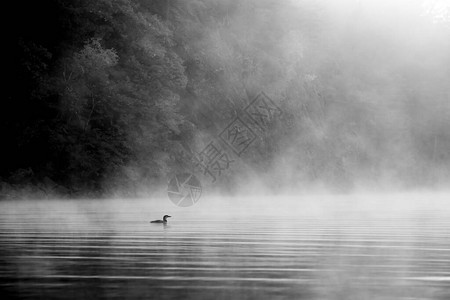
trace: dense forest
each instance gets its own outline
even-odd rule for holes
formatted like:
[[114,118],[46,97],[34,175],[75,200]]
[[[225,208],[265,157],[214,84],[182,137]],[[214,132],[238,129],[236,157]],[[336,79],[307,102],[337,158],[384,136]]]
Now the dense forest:
[[[408,8],[397,5],[378,10],[362,1],[343,1],[344,5],[326,5],[326,1],[224,0],[49,0],[45,1],[18,1],[4,9],[11,19],[4,41],[6,84],[0,110],[0,129],[3,153],[0,165],[1,198],[66,196],[72,197],[144,196],[165,184],[175,173],[194,172],[206,188],[235,192],[257,187],[276,192],[308,190],[322,188],[332,191],[347,192],[360,188],[379,189],[440,188],[450,186],[450,29],[444,17],[438,20],[423,11],[422,1],[408,1]],[[247,135],[237,137],[244,129]]]

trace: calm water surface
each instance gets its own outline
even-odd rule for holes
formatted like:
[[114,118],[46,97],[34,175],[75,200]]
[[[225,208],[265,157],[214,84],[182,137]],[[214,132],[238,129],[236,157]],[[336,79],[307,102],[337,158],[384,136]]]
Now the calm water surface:
[[[0,201],[0,291],[11,298],[46,299],[96,299],[100,298],[133,299],[407,299],[450,299],[450,210],[442,202],[436,203],[431,199],[416,199],[421,205],[408,205],[384,199],[383,205],[360,206],[361,199],[341,199],[320,201],[300,199],[296,204],[279,209],[282,199],[273,199],[265,204],[243,207],[235,198],[232,206],[207,206],[207,199],[202,199],[203,205],[187,209],[176,208],[166,198],[158,204],[149,200],[122,201],[114,200],[82,201]],[[149,224],[148,220],[160,218],[165,213],[173,215],[166,227],[161,224]]]

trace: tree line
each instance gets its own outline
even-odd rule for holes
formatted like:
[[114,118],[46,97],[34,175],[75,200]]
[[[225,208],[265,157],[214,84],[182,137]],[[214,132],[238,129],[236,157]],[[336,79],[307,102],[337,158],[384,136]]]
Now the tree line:
[[[450,178],[450,148],[449,113],[445,101],[449,90],[443,83],[450,75],[432,65],[438,61],[449,61],[449,55],[439,53],[426,64],[417,64],[413,57],[406,61],[392,37],[377,35],[373,28],[358,28],[358,11],[344,28],[337,28],[328,11],[311,1],[304,1],[299,4],[269,0],[256,1],[182,0],[50,0],[42,3],[28,1],[8,4],[7,12],[14,17],[6,37],[5,74],[8,78],[1,106],[0,126],[3,154],[0,167],[2,197],[65,195],[69,197],[137,196],[140,191],[163,185],[173,174],[196,169],[191,158],[261,92],[267,93],[283,113],[282,118],[271,123],[270,130],[257,135],[257,141],[213,187],[225,190],[245,188],[245,182],[252,180],[272,190],[279,191],[297,187],[326,186],[333,190],[348,191],[360,183],[376,186],[387,182],[402,187],[439,184]],[[434,75],[432,83],[420,74]]]

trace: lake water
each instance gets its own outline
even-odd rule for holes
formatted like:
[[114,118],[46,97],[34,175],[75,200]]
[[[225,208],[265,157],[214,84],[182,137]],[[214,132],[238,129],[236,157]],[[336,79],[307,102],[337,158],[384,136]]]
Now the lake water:
[[[287,197],[209,199],[205,196],[192,208],[177,208],[166,198],[147,200],[102,200],[6,201],[0,202],[0,289],[2,294],[13,298],[36,299],[99,299],[315,299],[450,299],[450,211],[447,197],[442,195],[397,196],[371,197]],[[148,220],[161,218],[165,214],[173,215],[167,226],[160,224],[150,224]]]

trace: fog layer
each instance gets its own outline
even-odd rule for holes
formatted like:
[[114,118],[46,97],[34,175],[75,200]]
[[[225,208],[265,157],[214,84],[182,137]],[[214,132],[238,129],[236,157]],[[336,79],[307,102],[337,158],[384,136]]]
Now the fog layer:
[[3,197],[16,197],[31,193],[41,197],[52,194],[74,196],[141,196],[165,187],[168,180],[176,174],[188,172],[197,175],[205,188],[231,193],[259,190],[275,192],[328,191],[437,189],[448,188],[450,180],[450,45],[449,4],[445,1],[283,1],[261,0],[231,1],[207,0],[173,1],[121,0],[77,1],[53,0],[44,5],[32,5],[25,11],[12,3],[9,11],[21,19],[6,36],[11,51],[6,70],[11,75],[1,107],[1,133],[5,151],[0,170]]

